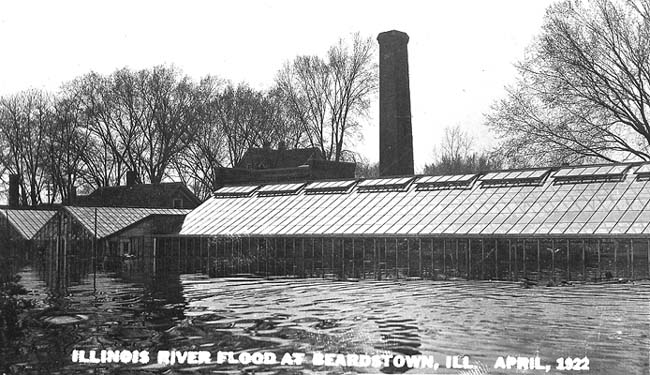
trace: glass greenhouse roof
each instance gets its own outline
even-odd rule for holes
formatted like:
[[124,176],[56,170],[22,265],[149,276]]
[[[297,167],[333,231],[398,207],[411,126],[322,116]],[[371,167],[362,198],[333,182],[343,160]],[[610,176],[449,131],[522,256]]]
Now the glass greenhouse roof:
[[120,231],[152,215],[186,215],[191,210],[183,209],[149,208],[100,207],[81,207],[67,206],[63,208],[68,211],[90,234],[94,233],[96,220],[96,238],[103,238]]
[[31,210],[9,209],[5,209],[0,211],[0,215],[8,219],[8,222],[20,233],[23,238],[28,240],[33,238],[34,236],[45,224],[49,220],[57,213],[53,210]]
[[267,185],[263,186],[258,190],[259,194],[264,195],[272,195],[291,194],[295,194],[306,184],[302,183],[293,183],[291,184],[281,184]]
[[637,168],[638,169],[634,172],[637,174],[650,174],[650,164],[644,164]]
[[217,190],[213,195],[220,197],[227,197],[231,196],[233,197],[240,196],[245,196],[249,195],[256,190],[260,186],[254,185],[256,186],[229,186],[223,187]]
[[576,167],[564,168],[557,171],[553,176],[556,181],[582,180],[586,180],[621,177],[630,167],[630,165],[609,165],[605,166],[598,166]]
[[346,181],[331,181],[317,182],[309,184],[305,189],[307,193],[337,192],[342,193],[347,191],[355,184],[356,180],[348,180]]
[[430,176],[421,177],[415,181],[416,190],[437,190],[457,188],[470,188],[477,174],[466,174],[464,175],[452,175]]
[[[317,182],[291,195],[262,196],[258,192],[243,198],[211,198],[185,217],[181,235],[227,236],[442,236],[611,236],[650,237],[650,181],[638,180],[635,174],[625,174],[631,165],[561,168],[557,173],[563,176],[617,175],[617,180],[589,180],[578,183],[555,183],[555,178],[548,178],[537,184],[484,186],[475,183],[469,188],[451,186],[444,189],[420,189],[427,184],[450,183],[454,181],[476,181],[476,175],[441,176],[421,176],[412,184],[414,177],[372,179],[349,185],[350,181],[340,181],[340,186],[348,186],[345,194],[308,194],[307,189],[314,186],[325,187],[327,182]],[[532,169],[520,171],[503,171],[478,176],[479,180],[519,180],[544,178],[551,170]]]
[[398,191],[405,190],[414,178],[415,177],[402,177],[398,178],[390,178],[368,179],[361,181],[358,185],[358,191],[361,192],[384,191]]

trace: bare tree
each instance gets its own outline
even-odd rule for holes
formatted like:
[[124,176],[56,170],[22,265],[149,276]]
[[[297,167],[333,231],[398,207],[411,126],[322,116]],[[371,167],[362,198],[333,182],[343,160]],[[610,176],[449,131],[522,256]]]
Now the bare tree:
[[158,66],[149,71],[141,71],[137,73],[139,79],[136,87],[137,99],[142,101],[142,105],[132,98],[129,91],[123,92],[123,97],[127,103],[126,107],[130,113],[137,113],[136,128],[139,134],[137,138],[136,147],[129,149],[129,162],[134,170],[144,172],[144,176],[152,183],[160,183],[175,157],[183,152],[195,139],[197,130],[202,119],[202,111],[211,96],[211,87],[195,84],[186,76],[181,76],[180,72],[173,68]]
[[502,163],[496,155],[491,155],[488,153],[475,151],[475,139],[466,131],[459,126],[457,125],[453,127],[446,127],[444,131],[444,135],[440,143],[434,150],[434,161],[430,164],[426,164],[422,173],[432,175],[473,173],[484,172],[502,168]]
[[68,91],[73,92],[83,110],[86,119],[85,127],[89,133],[87,152],[83,153],[84,171],[82,178],[87,185],[96,187],[118,185],[125,172],[125,162],[128,151],[134,141],[136,131],[125,127],[132,126],[127,117],[123,117],[113,89],[113,84],[111,78],[102,76],[96,73],[90,73],[82,77],[78,78],[66,85]]
[[277,127],[278,123],[275,117],[278,113],[274,107],[277,103],[273,102],[265,93],[253,89],[244,83],[235,87],[229,83],[210,105],[214,108],[214,112],[217,116],[216,121],[223,131],[227,144],[228,163],[234,167],[239,163],[247,150],[253,147],[259,147],[265,142],[276,144],[284,139],[283,129]]
[[360,119],[366,116],[373,96],[378,88],[378,69],[375,60],[375,42],[370,38],[363,39],[359,34],[354,34],[351,48],[342,40],[329,49],[326,61],[317,56],[299,56],[291,63],[287,63],[277,76],[276,83],[277,88],[282,94],[288,110],[305,133],[308,143],[313,147],[318,147],[327,159],[339,161],[343,158],[351,136],[359,129]]
[[542,31],[524,61],[517,65],[520,77],[516,86],[508,88],[508,97],[494,105],[494,109],[488,117],[488,124],[504,139],[500,151],[512,161],[521,164],[544,164],[566,162],[577,162],[593,159],[612,161],[627,159],[650,160],[650,125],[648,121],[650,97],[650,6],[648,0],[595,0],[587,2],[566,0],[548,8]]
[[173,162],[176,173],[185,185],[189,186],[199,198],[203,199],[208,197],[216,185],[216,170],[226,164],[228,159],[226,138],[223,127],[219,122],[218,107],[214,104],[224,82],[215,77],[209,76],[203,79],[201,85],[206,91],[211,93],[207,103],[202,106],[201,119],[196,130],[196,137]]
[[41,194],[47,183],[47,177],[46,168],[48,161],[46,150],[47,135],[52,125],[53,114],[51,97],[47,93],[37,90],[28,90],[9,97],[0,98],[0,133],[6,148],[4,148],[1,156],[3,165],[11,173],[21,175],[21,201],[23,205],[36,205],[42,202]]
[[211,98],[213,87],[205,80],[197,84],[174,67],[158,66],[133,72],[125,67],[107,77],[91,73],[71,83],[87,120],[84,126],[89,130],[88,151],[83,157],[86,183],[97,186],[118,185],[127,170],[135,171],[140,182],[159,183],[167,175],[175,159],[194,141],[198,127],[203,119],[203,113]]
[[49,161],[49,172],[51,184],[47,198],[49,205],[59,198],[64,202],[70,202],[70,195],[81,183],[81,177],[84,172],[84,156],[89,153],[90,132],[86,124],[87,120],[77,92],[73,91],[62,91],[55,100],[54,107],[54,115],[47,142]]

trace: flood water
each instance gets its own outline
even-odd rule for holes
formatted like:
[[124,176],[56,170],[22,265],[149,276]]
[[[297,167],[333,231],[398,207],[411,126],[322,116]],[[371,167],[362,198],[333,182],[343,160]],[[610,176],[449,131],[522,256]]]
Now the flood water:
[[[0,348],[0,374],[113,374],[183,374],[192,373],[247,374],[325,373],[542,374],[544,370],[494,369],[498,356],[539,356],[540,363],[552,365],[548,373],[616,374],[648,374],[650,346],[650,282],[522,288],[519,283],[479,281],[369,281],[347,282],[318,279],[265,279],[249,277],[213,278],[198,274],[159,274],[154,277],[135,272],[102,272],[84,277],[61,294],[51,293],[40,275],[30,267],[19,273],[36,306],[24,319],[22,335]],[[156,352],[173,349],[180,351],[209,351],[214,362],[219,351],[246,352],[273,352],[280,361],[284,353],[306,353],[302,365],[208,364],[165,365],[157,363]],[[437,370],[423,368],[315,366],[312,362],[314,352],[347,354],[430,355],[441,365]],[[149,351],[151,359],[145,364],[105,364],[73,363],[72,354],[74,349],[86,351],[107,349]],[[589,370],[558,371],[556,358],[589,358]],[[446,368],[446,356],[467,356],[471,369]]]

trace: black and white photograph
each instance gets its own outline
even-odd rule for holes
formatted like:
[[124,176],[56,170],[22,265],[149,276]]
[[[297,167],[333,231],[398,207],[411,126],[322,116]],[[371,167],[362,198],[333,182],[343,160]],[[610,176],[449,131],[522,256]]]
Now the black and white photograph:
[[266,0],[0,1],[0,375],[45,374],[232,374],[378,374],[475,375],[491,374],[650,374],[650,0],[330,1]]

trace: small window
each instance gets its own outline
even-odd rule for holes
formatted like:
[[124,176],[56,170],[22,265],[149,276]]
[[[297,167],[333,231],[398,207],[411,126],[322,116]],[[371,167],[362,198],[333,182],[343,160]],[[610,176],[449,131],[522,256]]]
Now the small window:
[[173,202],[173,208],[183,208],[183,203],[182,199],[174,199]]

